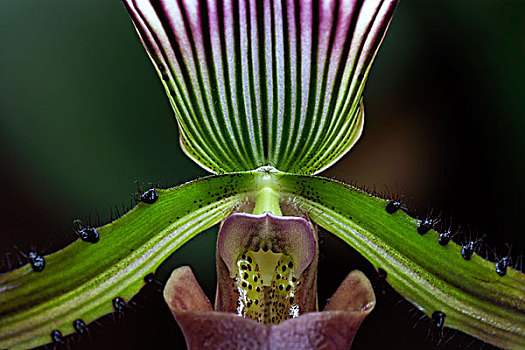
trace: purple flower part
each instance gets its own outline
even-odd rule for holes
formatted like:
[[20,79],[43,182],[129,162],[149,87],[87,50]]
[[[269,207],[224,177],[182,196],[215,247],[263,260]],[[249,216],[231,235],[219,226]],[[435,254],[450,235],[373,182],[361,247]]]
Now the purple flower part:
[[184,266],[174,270],[171,275],[164,289],[164,298],[167,303],[172,309],[189,310],[194,312],[199,311],[213,311],[212,306],[196,279],[190,267]]
[[[277,216],[269,212],[257,215],[244,213],[233,214],[226,218],[221,227],[217,242],[217,291],[215,305],[217,311],[235,312],[240,315],[254,318],[263,323],[277,323],[284,319],[295,317],[305,312],[317,311],[316,275],[317,271],[317,237],[311,225],[305,218],[288,216]],[[254,252],[266,252],[266,256],[273,256],[276,260],[268,262]]]
[[296,274],[301,275],[314,259],[316,245],[313,231],[310,223],[305,218],[286,216],[278,216],[268,212],[259,215],[243,213],[238,213],[228,216],[222,224],[217,244],[218,253],[231,272],[233,265],[241,252],[248,250],[254,251],[265,249],[280,253],[284,252],[292,256],[295,261]]
[[360,101],[371,64],[392,17],[398,0],[285,0],[281,1],[263,0],[123,0],[138,33],[155,66],[169,96],[180,128],[181,145],[186,154],[207,170],[218,173],[253,169],[271,164],[279,170],[313,174],[327,168],[345,154],[359,138],[363,127],[364,113]]
[[212,311],[208,300],[202,291],[189,267],[182,267],[173,271],[164,291],[165,299],[184,334],[188,349],[192,350],[203,349],[300,349],[349,349],[359,326],[375,305],[375,296],[371,285],[367,278],[360,271],[353,271],[346,278],[333,296],[323,312],[307,313],[297,318],[287,320],[273,326],[262,324],[250,319],[240,317],[232,313]]

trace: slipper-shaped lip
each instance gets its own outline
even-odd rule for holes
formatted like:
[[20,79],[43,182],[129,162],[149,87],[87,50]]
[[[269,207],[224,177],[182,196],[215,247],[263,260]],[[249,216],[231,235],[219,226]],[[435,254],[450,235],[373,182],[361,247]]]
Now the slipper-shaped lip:
[[213,311],[211,304],[196,280],[191,268],[184,266],[174,270],[164,290],[164,297],[168,305],[184,334],[188,349],[308,349],[349,349],[355,335],[364,318],[371,312],[375,305],[375,297],[371,284],[364,274],[359,271],[352,271],[346,278],[334,294],[322,312],[310,312],[275,325],[266,325],[247,318],[240,317],[233,313]]

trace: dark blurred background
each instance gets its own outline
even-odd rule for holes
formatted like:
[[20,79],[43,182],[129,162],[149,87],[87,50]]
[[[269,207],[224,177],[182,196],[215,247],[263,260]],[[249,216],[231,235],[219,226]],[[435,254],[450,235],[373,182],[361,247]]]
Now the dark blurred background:
[[[179,151],[177,129],[164,91],[120,1],[0,0],[2,35],[0,141],[0,251],[2,270],[17,262],[17,248],[26,251],[32,247],[45,253],[58,249],[75,238],[70,227],[74,218],[108,221],[111,208],[129,205],[136,182],[174,185],[206,174]],[[401,197],[414,215],[436,214],[461,226],[474,237],[487,234],[486,241],[502,255],[507,253],[506,243],[512,243],[514,252],[522,254],[525,240],[522,227],[525,192],[522,172],[525,155],[525,6],[523,1],[428,1],[406,0],[400,4],[373,68],[365,94],[366,124],[362,139],[344,159],[324,174]],[[141,292],[135,305],[121,317],[107,317],[91,328],[90,336],[69,340],[70,348],[104,349],[184,348],[182,337],[157,291],[152,289]],[[379,296],[378,307],[364,325],[355,342],[356,348],[394,347],[399,348],[479,348],[481,344],[450,330],[445,332],[446,345],[438,345],[436,335],[429,331],[429,322],[389,288]],[[328,234],[322,234],[320,275],[320,301],[328,298],[349,270],[360,267],[373,279],[374,271],[349,248]],[[191,264],[211,297],[215,289],[214,252],[215,230],[197,237],[171,258],[170,267]]]

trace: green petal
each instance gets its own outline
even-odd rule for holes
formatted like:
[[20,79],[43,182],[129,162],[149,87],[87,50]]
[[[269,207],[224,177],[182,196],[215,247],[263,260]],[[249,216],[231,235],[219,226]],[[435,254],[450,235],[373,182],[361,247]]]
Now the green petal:
[[285,1],[219,1],[123,0],[140,37],[154,64],[168,94],[180,129],[182,147],[186,154],[207,170],[218,173],[253,169],[270,165],[282,171],[314,174],[326,169],[346,153],[358,139],[363,127],[363,107],[360,101],[371,64],[391,19],[397,0]]
[[198,233],[215,224],[230,214],[234,206],[239,204],[246,196],[243,192],[253,187],[254,176],[250,174],[229,174],[200,179],[168,190],[157,190],[159,197],[154,204],[139,203],[136,207],[118,220],[97,229],[101,240],[94,244],[78,240],[60,251],[45,257],[46,263],[43,272],[35,272],[27,265],[0,276],[0,348],[25,349],[52,342],[50,335],[53,330],[59,330],[64,336],[74,332],[73,321],[80,319],[87,324],[107,313],[114,311],[112,300],[118,296],[128,302],[144,284],[143,278],[157,268],[166,258]]
[[457,329],[497,346],[505,348],[525,348],[525,274],[509,268],[504,276],[497,275],[495,263],[483,259],[475,254],[469,261],[462,258],[461,247],[452,242],[443,247],[438,242],[439,235],[434,229],[423,235],[416,232],[419,222],[400,210],[390,215],[385,209],[387,201],[368,194],[346,184],[320,177],[292,175],[284,175],[279,180],[281,193],[309,215],[311,219],[352,246],[377,267],[387,271],[387,280],[399,293],[430,317],[436,311],[445,312],[445,326]]

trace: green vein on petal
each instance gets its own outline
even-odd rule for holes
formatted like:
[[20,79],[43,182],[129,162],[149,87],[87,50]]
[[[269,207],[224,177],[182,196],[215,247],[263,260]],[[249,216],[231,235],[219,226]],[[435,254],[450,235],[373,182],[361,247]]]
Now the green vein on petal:
[[398,0],[316,0],[310,1],[234,0],[123,0],[144,45],[157,69],[171,101],[181,133],[181,143],[186,154],[204,168],[216,173],[250,170],[269,165],[283,171],[315,174],[330,166],[351,149],[360,136],[363,126],[362,94],[373,59],[389,24]]
[[469,261],[462,258],[461,247],[451,241],[444,247],[438,243],[439,234],[434,229],[423,235],[417,232],[419,221],[410,217],[401,210],[389,215],[385,209],[388,201],[375,197],[356,188],[327,178],[284,174],[277,177],[282,200],[288,200],[306,213],[312,220],[337,236],[357,250],[376,267],[388,272],[386,280],[400,294],[429,316],[438,311],[446,313],[444,326],[457,329],[502,348],[525,349],[525,274],[510,268],[503,277],[496,272],[495,263],[483,259],[475,254]]
[[99,242],[94,244],[78,240],[61,250],[45,257],[46,263],[43,272],[34,272],[29,264],[0,276],[0,349],[26,349],[52,342],[51,331],[58,330],[65,336],[74,332],[73,321],[80,319],[87,324],[104,315],[113,311],[112,300],[118,296],[128,302],[144,285],[143,277],[152,272],[171,254],[197,234],[219,222],[230,214],[235,206],[242,202],[254,187],[258,175],[251,173],[237,173],[212,176],[194,181],[166,190],[157,190],[158,200],[153,204],[140,203],[125,215],[111,223],[97,228],[100,238]]

